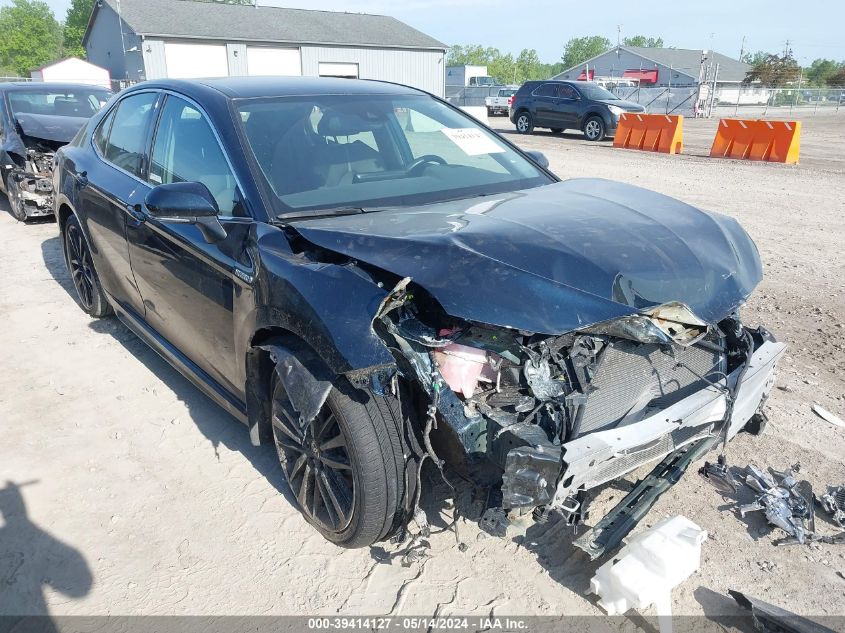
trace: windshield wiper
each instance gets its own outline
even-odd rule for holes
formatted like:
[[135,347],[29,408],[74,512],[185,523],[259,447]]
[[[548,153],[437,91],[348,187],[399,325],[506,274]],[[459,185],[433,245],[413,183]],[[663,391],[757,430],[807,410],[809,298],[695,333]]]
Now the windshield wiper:
[[363,208],[359,207],[335,207],[331,208],[314,209],[299,211],[294,211],[282,213],[275,216],[277,220],[284,222],[299,220],[312,219],[324,217],[330,217],[363,214],[367,211]]

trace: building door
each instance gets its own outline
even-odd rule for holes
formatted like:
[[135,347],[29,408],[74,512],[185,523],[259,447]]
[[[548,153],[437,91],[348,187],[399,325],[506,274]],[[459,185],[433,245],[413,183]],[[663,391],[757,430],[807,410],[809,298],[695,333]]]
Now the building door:
[[247,73],[252,76],[302,76],[300,51],[296,48],[285,48],[250,46],[247,50]]
[[225,45],[178,43],[166,42],[164,46],[167,74],[168,78],[204,78],[229,76],[228,59]]

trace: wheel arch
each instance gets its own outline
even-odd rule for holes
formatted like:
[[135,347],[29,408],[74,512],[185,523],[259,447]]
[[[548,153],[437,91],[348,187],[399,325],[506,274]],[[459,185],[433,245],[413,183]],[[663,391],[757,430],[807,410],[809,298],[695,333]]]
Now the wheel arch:
[[582,118],[580,128],[583,132],[587,122],[592,118],[597,117],[601,119],[606,129],[608,128],[608,122],[603,112],[600,109],[594,108],[585,113]]

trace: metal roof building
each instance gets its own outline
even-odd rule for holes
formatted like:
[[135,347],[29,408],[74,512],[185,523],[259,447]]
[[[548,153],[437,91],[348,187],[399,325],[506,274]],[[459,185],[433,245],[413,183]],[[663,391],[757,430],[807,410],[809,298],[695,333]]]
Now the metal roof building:
[[695,86],[706,77],[709,70],[711,80],[717,64],[718,66],[717,84],[740,84],[746,77],[752,66],[716,52],[693,49],[661,48],[647,48],[624,46],[618,46],[557,75],[552,79],[583,79],[585,71],[592,77],[626,77],[639,79],[642,86],[664,87],[669,85],[674,86]]
[[387,16],[181,0],[98,0],[93,9],[83,41],[89,61],[109,70],[113,79],[130,82],[148,79],[264,75],[287,75],[351,77],[392,81],[408,85],[444,96],[446,45],[394,18]]

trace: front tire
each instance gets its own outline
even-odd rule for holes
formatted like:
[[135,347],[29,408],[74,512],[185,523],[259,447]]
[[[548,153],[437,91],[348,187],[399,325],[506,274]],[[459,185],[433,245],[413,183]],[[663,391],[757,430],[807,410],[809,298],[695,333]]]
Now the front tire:
[[101,285],[92,261],[90,250],[78,220],[75,215],[70,215],[66,221],[62,231],[64,251],[66,264],[76,291],[77,301],[82,309],[91,316],[97,318],[108,316],[112,311]]
[[588,118],[584,125],[584,133],[587,140],[593,142],[602,141],[606,135],[606,127],[603,119],[599,116],[593,116]]
[[20,190],[20,185],[14,178],[11,172],[7,175],[6,182],[6,187],[7,197],[9,202],[11,215],[17,220],[24,223],[27,219],[24,202]]
[[402,442],[404,424],[398,399],[391,396],[378,396],[368,390],[356,390],[342,377],[335,383],[324,405],[314,420],[303,426],[285,393],[284,387],[274,371],[272,402],[272,425],[278,455],[289,486],[305,519],[328,540],[340,546],[350,548],[365,547],[389,537],[404,519],[402,504],[405,498],[406,466]]
[[533,134],[534,125],[533,118],[529,112],[523,111],[518,114],[515,121],[516,131],[522,134]]

